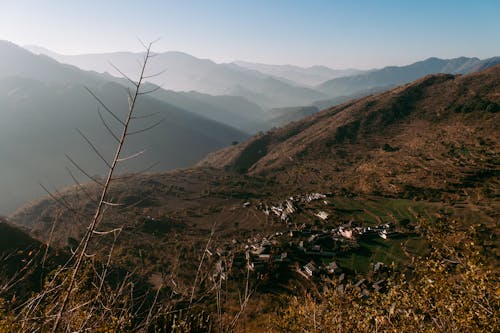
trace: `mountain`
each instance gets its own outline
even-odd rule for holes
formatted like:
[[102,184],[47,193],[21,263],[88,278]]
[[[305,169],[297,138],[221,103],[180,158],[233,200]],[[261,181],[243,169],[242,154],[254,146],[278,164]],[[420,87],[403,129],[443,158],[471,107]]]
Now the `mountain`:
[[395,86],[407,83],[429,74],[445,73],[450,74],[464,74],[469,73],[490,67],[500,63],[500,57],[481,60],[477,58],[470,58],[462,57],[453,59],[445,59],[431,58],[408,65],[399,67],[395,66],[386,67],[379,70],[375,70],[362,74],[330,80],[319,85],[315,88],[333,97],[356,94],[370,89]]
[[[210,60],[197,58],[185,53],[172,51],[157,54],[152,60],[149,69],[150,74],[160,73],[160,75],[149,78],[150,82],[162,86],[166,89],[178,91],[195,91],[207,94],[218,95],[231,95],[243,97],[249,101],[257,104],[262,108],[267,108],[308,104],[313,101],[328,97],[324,94],[311,88],[297,86],[263,73],[238,66],[234,64],[218,64]],[[35,52],[41,52],[48,55],[61,62],[71,64],[85,70],[92,70],[102,73],[110,71],[115,72],[109,63],[111,62],[129,76],[134,76],[137,72],[137,60],[143,56],[139,53],[121,52],[101,54],[70,55],[58,55],[36,47],[30,47]]]
[[[193,91],[185,92],[177,92],[161,89],[156,91],[153,96],[157,99],[179,108],[187,110],[198,115],[221,123],[235,128],[246,133],[253,134],[265,127],[264,123],[267,113],[258,105],[242,97],[237,96],[223,95],[216,96]],[[159,86],[146,83],[143,89],[152,90]]]
[[36,56],[22,48],[12,43],[4,41],[0,41],[0,53],[2,56],[2,62],[0,62],[0,79],[15,77],[20,77],[49,82],[56,82],[62,84],[95,84],[103,80],[103,76],[100,76],[95,73],[88,71],[82,71],[74,66],[60,64],[55,60],[47,56],[43,55]]
[[245,68],[263,73],[282,80],[286,80],[297,85],[302,85],[312,87],[320,84],[324,82],[335,78],[354,75],[362,73],[364,71],[353,69],[348,69],[342,70],[334,69],[324,66],[320,66],[302,67],[290,65],[271,65],[241,61],[237,61],[232,64]]
[[[198,166],[224,169],[250,176],[269,178],[283,185],[288,184],[290,192],[316,190],[329,192],[333,189],[365,194],[381,194],[389,196],[438,200],[461,201],[464,194],[458,189],[464,186],[473,188],[484,186],[469,203],[480,204],[479,198],[488,198],[495,190],[494,182],[498,174],[498,130],[500,66],[496,66],[483,71],[466,75],[432,75],[386,92],[346,102],[336,107],[315,113],[300,121],[260,134],[245,142],[208,155]],[[11,195],[25,182],[26,175],[39,169],[49,170],[49,177],[56,177],[62,170],[51,166],[65,164],[62,158],[55,160],[52,154],[68,151],[66,145],[74,146],[78,156],[83,145],[79,146],[78,138],[69,124],[56,128],[65,142],[54,136],[47,145],[53,149],[49,158],[45,157],[43,141],[44,132],[55,131],[51,119],[58,119],[67,111],[63,109],[49,118],[39,115],[35,106],[30,106],[27,113],[16,122],[5,113],[1,131],[3,142],[12,141],[18,145],[2,145],[2,156],[10,156],[2,160],[3,187]],[[10,99],[37,101],[54,89],[50,84],[44,91],[35,80],[34,87],[21,91],[2,87],[2,91],[10,91]],[[95,124],[95,116],[87,119],[70,121],[85,130]],[[110,83],[102,88],[102,95],[111,96],[117,87]],[[60,95],[73,101],[75,93],[68,89],[60,91]],[[50,104],[36,103],[45,109],[56,110]],[[155,141],[151,141],[140,146],[148,148],[151,144],[156,152]],[[170,129],[178,136],[187,129]],[[40,93],[33,98],[26,98],[32,91]],[[29,170],[14,176],[17,169]],[[36,163],[25,163],[35,156]],[[192,149],[198,149],[198,144],[193,141]],[[209,181],[200,188],[210,188]],[[298,108],[294,111],[300,113],[307,109]],[[33,132],[18,130],[29,127]],[[274,110],[278,116],[284,110]],[[29,147],[21,150],[16,147]]]
[[[7,213],[26,201],[45,194],[38,183],[58,187],[72,183],[71,177],[65,172],[65,166],[71,164],[63,155],[67,153],[80,163],[92,175],[103,175],[103,165],[77,133],[77,127],[92,140],[107,157],[113,152],[114,141],[107,133],[96,111],[97,103],[83,87],[89,88],[121,117],[127,109],[126,81],[93,72],[83,71],[73,66],[61,64],[46,56],[33,54],[11,43],[0,42],[0,53],[2,60],[0,67],[0,153],[2,157],[0,161],[0,212]],[[146,127],[163,118],[164,122],[149,131],[130,138],[125,153],[133,153],[147,148],[142,158],[130,162],[122,171],[130,172],[146,168],[149,164],[158,163],[154,170],[160,170],[187,167],[209,152],[243,139],[248,135],[238,130],[150,96],[143,96],[138,103],[138,114],[159,113],[156,117],[140,120],[131,126],[137,130]],[[118,129],[112,118],[106,117],[113,129]]]

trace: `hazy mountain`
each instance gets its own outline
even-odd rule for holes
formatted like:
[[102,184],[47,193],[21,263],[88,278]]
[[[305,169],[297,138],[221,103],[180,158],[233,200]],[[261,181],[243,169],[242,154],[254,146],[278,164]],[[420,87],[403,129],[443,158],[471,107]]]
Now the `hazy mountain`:
[[[161,73],[159,75],[148,79],[152,83],[160,85],[166,89],[177,91],[195,91],[215,95],[231,95],[244,97],[250,101],[258,104],[263,108],[309,104],[313,101],[329,97],[323,93],[310,88],[300,87],[259,72],[238,66],[234,64],[218,64],[210,60],[197,58],[181,52],[164,52],[156,55],[152,60],[149,69],[149,74]],[[137,60],[141,58],[141,53],[119,52],[102,54],[68,55],[58,55],[37,47],[30,47],[32,51],[47,54],[61,62],[71,64],[86,70],[93,70],[101,73],[110,72],[117,74],[110,64],[110,61],[124,73],[132,77],[138,72],[138,64]]]
[[102,81],[104,77],[92,72],[85,72],[74,66],[60,64],[56,60],[44,55],[37,56],[12,43],[4,41],[0,41],[0,53],[2,57],[0,64],[0,79],[14,76],[28,78],[48,82],[56,82],[66,84],[94,84]]
[[[262,129],[264,126],[263,122],[266,118],[266,113],[257,105],[240,96],[220,95],[216,96],[193,91],[187,92],[176,92],[169,90],[160,89],[152,95],[155,98],[182,109],[188,110],[201,116],[231,126],[247,133],[253,134]],[[143,89],[155,89],[156,85],[149,84],[145,84]]]
[[[71,178],[65,171],[65,166],[71,164],[63,157],[66,152],[82,164],[90,174],[103,174],[103,164],[88,147],[75,130],[79,127],[108,157],[113,151],[114,141],[106,132],[96,111],[96,102],[83,87],[88,87],[106,103],[110,109],[123,116],[127,108],[126,90],[124,86],[100,74],[82,71],[72,66],[60,64],[48,57],[35,55],[10,43],[0,42],[0,114],[1,118],[0,129],[0,195],[3,199],[0,203],[0,213],[6,213],[22,203],[43,194],[38,182],[55,187],[71,183]],[[137,130],[152,124],[163,117],[164,122],[150,131],[131,137],[125,153],[133,153],[146,149],[144,156],[127,164],[121,171],[127,172],[138,171],[154,163],[159,162],[154,171],[188,166],[209,152],[245,138],[245,134],[233,128],[214,121],[150,96],[143,96],[138,104],[138,114],[159,113],[156,117],[136,121],[132,130]],[[114,122],[108,116],[107,122]]]
[[320,66],[302,67],[290,65],[271,65],[241,61],[237,61],[233,64],[246,68],[270,75],[276,78],[285,80],[299,85],[312,86],[318,85],[324,82],[335,78],[354,75],[362,73],[363,71],[355,69],[346,69],[342,70],[334,69],[324,66]]
[[458,74],[464,74],[469,73],[492,66],[500,62],[499,57],[483,60],[476,58],[470,58],[462,57],[453,59],[445,59],[431,58],[405,66],[392,66],[362,74],[348,77],[338,78],[320,84],[317,89],[334,97],[356,94],[362,91],[380,87],[387,87],[399,85],[410,82],[426,75],[439,73]]

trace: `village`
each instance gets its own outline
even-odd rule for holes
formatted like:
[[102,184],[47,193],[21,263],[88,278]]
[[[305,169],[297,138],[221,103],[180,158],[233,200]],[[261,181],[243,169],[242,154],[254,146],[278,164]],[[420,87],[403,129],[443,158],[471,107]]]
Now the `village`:
[[[257,209],[270,218],[270,223],[279,223],[287,228],[285,230],[261,237],[252,237],[241,243],[233,240],[232,248],[233,258],[232,262],[233,266],[248,269],[255,272],[264,274],[272,272],[277,276],[277,272],[297,273],[305,279],[313,281],[326,277],[332,278],[336,276],[341,280],[348,276],[356,277],[354,273],[339,264],[337,258],[341,256],[345,256],[358,250],[360,240],[380,239],[385,241],[400,234],[393,223],[383,223],[378,225],[364,226],[359,222],[354,220],[332,227],[336,223],[328,221],[331,216],[327,209],[329,203],[327,194],[314,193],[292,196],[276,204],[260,203],[254,204],[247,202],[243,203],[243,207],[247,209]],[[372,273],[378,273],[379,281],[372,281],[372,289],[380,288],[384,280],[379,274],[385,270],[385,265],[381,262],[374,262],[371,267]],[[300,212],[313,215],[318,222],[314,225],[302,222],[294,216]],[[368,281],[364,278],[357,276],[357,283],[362,284]],[[219,268],[227,265],[219,265]]]

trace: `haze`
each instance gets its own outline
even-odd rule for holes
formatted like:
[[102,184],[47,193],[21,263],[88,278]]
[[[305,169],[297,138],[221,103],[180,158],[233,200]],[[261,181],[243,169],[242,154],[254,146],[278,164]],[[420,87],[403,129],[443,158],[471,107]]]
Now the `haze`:
[[352,1],[220,1],[127,1],[126,5],[121,1],[47,1],[28,0],[20,2],[4,1],[0,5],[0,39],[9,40],[19,45],[39,45],[62,54],[74,54],[141,50],[136,37],[146,40],[161,38],[155,48],[159,52],[173,50],[186,52],[200,58],[209,58],[217,62],[229,62],[237,60],[276,64],[291,64],[303,66],[324,65],[334,68],[357,68],[362,69],[407,64],[433,56],[444,58],[467,56],[486,58],[500,54],[500,44],[494,42],[500,29],[500,3],[496,1]]

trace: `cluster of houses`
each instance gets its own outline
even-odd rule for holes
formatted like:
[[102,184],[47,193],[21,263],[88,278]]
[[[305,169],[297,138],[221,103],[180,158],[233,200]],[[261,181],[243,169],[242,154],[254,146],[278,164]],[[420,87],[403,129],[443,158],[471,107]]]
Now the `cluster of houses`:
[[[319,193],[310,193],[307,194],[292,196],[285,200],[277,204],[273,204],[269,205],[264,203],[259,203],[257,209],[261,210],[264,214],[268,215],[273,215],[277,217],[282,222],[286,223],[290,222],[290,217],[300,209],[300,204],[309,203],[313,201],[319,200],[323,200],[325,205],[329,203],[326,200],[327,195]],[[328,218],[328,213],[322,211],[317,213],[317,216],[324,220]],[[244,206],[248,207],[249,203],[245,203]]]
[[[254,207],[266,215],[273,217],[287,226],[289,231],[276,233],[262,237],[255,237],[237,245],[239,249],[234,257],[233,262],[236,266],[245,267],[257,272],[263,272],[279,269],[296,272],[308,279],[318,276],[331,276],[336,275],[343,277],[346,273],[335,259],[359,248],[358,239],[379,237],[385,240],[391,238],[396,232],[394,225],[389,223],[385,223],[373,226],[364,226],[354,221],[332,228],[323,223],[323,227],[317,228],[305,224],[299,225],[291,223],[292,219],[297,222],[293,215],[297,213],[312,210],[317,218],[324,221],[329,219],[331,215],[323,208],[319,208],[317,204],[311,205],[307,204],[317,201],[325,206],[329,205],[327,194],[315,193],[310,193],[289,197],[281,202],[273,204],[260,203]],[[375,289],[380,288],[381,281],[371,286]],[[245,202],[243,206],[248,208],[253,205],[249,202]],[[382,263],[376,263],[375,271],[379,269]],[[360,281],[360,286],[365,285],[367,281]]]
[[375,226],[364,227],[356,226],[352,223],[329,229],[315,230],[304,228],[287,232],[279,232],[260,239],[255,238],[247,240],[243,247],[245,257],[240,259],[240,265],[245,263],[253,270],[265,270],[268,265],[280,265],[297,270],[303,276],[309,278],[319,274],[341,274],[343,270],[334,259],[337,256],[358,248],[357,239],[365,237],[379,237],[386,239],[395,233],[393,225],[387,223]]

